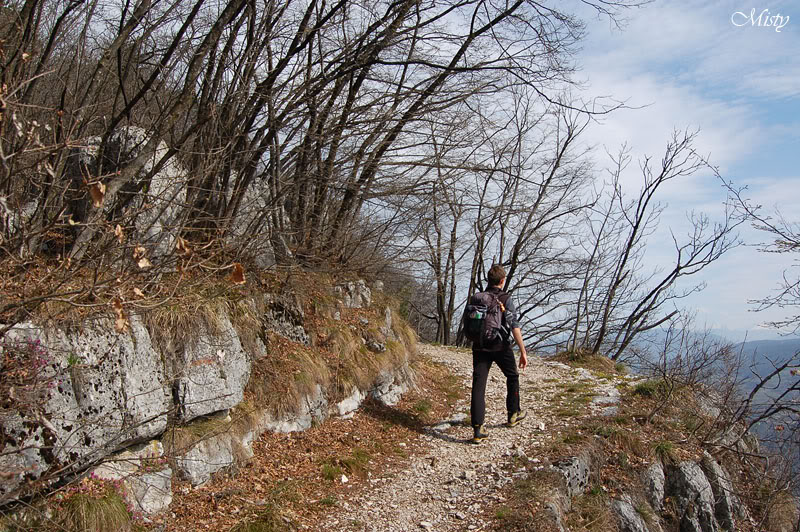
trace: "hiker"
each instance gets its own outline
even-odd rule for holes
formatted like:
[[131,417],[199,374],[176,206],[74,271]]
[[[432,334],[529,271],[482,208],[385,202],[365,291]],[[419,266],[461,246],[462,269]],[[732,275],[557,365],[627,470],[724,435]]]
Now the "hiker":
[[514,427],[526,417],[527,413],[520,409],[519,388],[519,375],[510,339],[511,335],[520,351],[519,368],[524,370],[527,365],[527,355],[511,295],[503,291],[506,279],[506,273],[502,266],[494,264],[487,273],[489,288],[485,291],[474,294],[466,307],[464,317],[464,328],[466,336],[473,340],[473,376],[470,413],[474,434],[472,442],[477,444],[486,439],[488,433],[484,427],[485,409],[485,393],[488,373],[492,363],[496,363],[506,377],[507,389],[506,406],[508,417],[507,427]]

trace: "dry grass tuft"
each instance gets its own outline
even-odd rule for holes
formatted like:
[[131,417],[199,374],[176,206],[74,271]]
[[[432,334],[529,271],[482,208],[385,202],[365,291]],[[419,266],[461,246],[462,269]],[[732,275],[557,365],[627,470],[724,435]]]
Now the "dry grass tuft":
[[497,530],[502,530],[532,532],[556,532],[558,528],[552,518],[545,509],[545,505],[554,496],[556,488],[563,485],[563,476],[555,472],[543,470],[529,472],[528,477],[514,482],[510,491],[507,504],[496,511],[494,515]]
[[231,528],[231,532],[281,532],[294,529],[292,522],[286,509],[287,503],[297,502],[298,496],[291,484],[281,483],[268,493],[264,504],[259,510],[257,515],[241,521]]
[[195,347],[199,337],[205,335],[216,335],[222,332],[221,316],[228,314],[227,300],[221,296],[212,296],[210,288],[208,292],[201,292],[189,293],[182,297],[174,299],[168,304],[162,305],[142,315],[142,319],[155,347],[165,354],[182,351],[186,346]]
[[184,426],[173,426],[166,431],[163,436],[162,441],[170,456],[174,456],[179,455],[189,450],[200,441],[213,437],[231,430],[233,423],[232,418],[226,414],[219,414],[195,420]]
[[566,525],[570,531],[579,532],[605,532],[617,530],[616,520],[610,508],[608,495],[600,486],[593,486],[588,492],[573,499],[572,509],[567,516]]
[[578,350],[576,351],[562,351],[553,356],[552,360],[564,363],[573,367],[579,367],[598,372],[608,374],[619,374],[623,368],[614,361],[604,355],[594,354],[587,350]]
[[258,405],[259,409],[269,411],[272,415],[280,416],[297,412],[303,397],[314,395],[318,385],[324,389],[328,387],[331,380],[331,372],[325,359],[317,354],[310,348],[274,335],[268,335],[268,353],[253,362],[250,379],[245,390],[246,397],[251,405]]
[[71,496],[63,502],[56,517],[58,529],[79,532],[122,532],[131,530],[132,522],[124,501],[120,495],[108,490],[103,496],[97,497],[92,495],[79,493]]

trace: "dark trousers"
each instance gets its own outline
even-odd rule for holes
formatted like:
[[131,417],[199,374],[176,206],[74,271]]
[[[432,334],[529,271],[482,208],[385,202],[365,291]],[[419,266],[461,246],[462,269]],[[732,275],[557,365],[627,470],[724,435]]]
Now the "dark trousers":
[[473,350],[473,376],[470,413],[472,426],[484,425],[485,415],[485,393],[489,370],[493,362],[497,364],[506,378],[507,387],[506,408],[509,415],[520,410],[519,387],[519,376],[513,351],[510,346],[501,351],[494,351]]

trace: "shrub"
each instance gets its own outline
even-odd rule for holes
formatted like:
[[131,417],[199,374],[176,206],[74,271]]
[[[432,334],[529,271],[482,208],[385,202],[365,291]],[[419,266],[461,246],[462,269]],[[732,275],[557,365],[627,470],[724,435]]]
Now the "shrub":
[[34,409],[45,401],[47,391],[55,386],[55,379],[52,372],[47,371],[49,365],[53,362],[52,357],[46,347],[38,339],[34,340],[27,339],[19,341],[4,339],[0,345],[0,408],[6,409],[13,408],[24,411]]

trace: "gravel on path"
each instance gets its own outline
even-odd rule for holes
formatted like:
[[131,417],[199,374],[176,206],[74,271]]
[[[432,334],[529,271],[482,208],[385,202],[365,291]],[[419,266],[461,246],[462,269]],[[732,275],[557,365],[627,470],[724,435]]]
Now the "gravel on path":
[[[548,431],[556,431],[563,422],[553,418],[551,405],[559,383],[585,378],[580,372],[560,363],[546,361],[531,355],[526,371],[520,374],[520,391],[522,408],[528,411],[528,416],[519,426],[506,428],[505,396],[506,390],[505,378],[496,366],[491,368],[486,394],[488,439],[477,445],[471,443],[472,429],[468,424],[469,398],[457,405],[454,413],[450,418],[433,425],[421,436],[423,443],[411,458],[407,469],[400,471],[373,471],[368,481],[370,488],[349,499],[341,500],[336,511],[320,525],[320,530],[341,531],[404,531],[421,530],[442,531],[486,530],[492,520],[486,511],[487,506],[504,500],[500,490],[518,474],[523,475],[524,467],[516,472],[512,464],[520,457],[535,460],[535,448],[548,438]],[[467,389],[471,387],[472,360],[470,351],[436,346],[422,345],[421,354],[446,365],[460,378]],[[591,408],[608,408],[608,402],[600,401]]]

